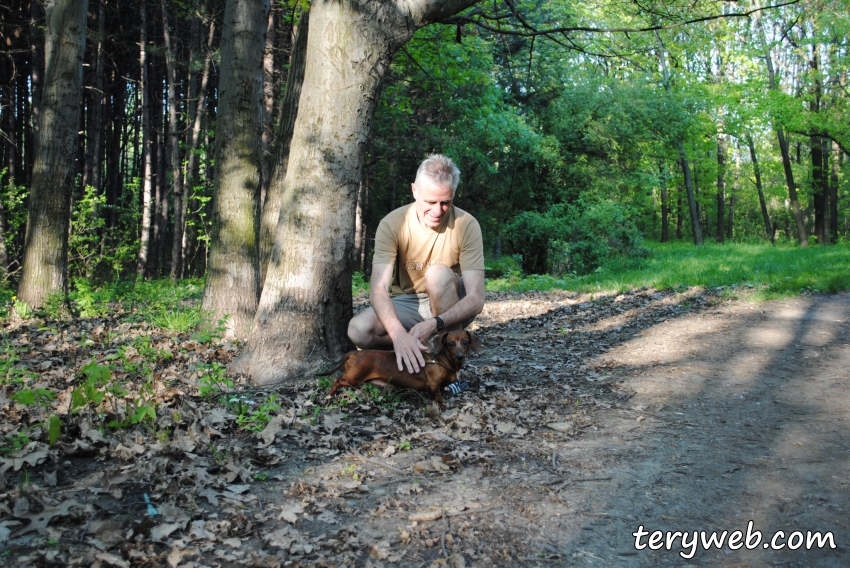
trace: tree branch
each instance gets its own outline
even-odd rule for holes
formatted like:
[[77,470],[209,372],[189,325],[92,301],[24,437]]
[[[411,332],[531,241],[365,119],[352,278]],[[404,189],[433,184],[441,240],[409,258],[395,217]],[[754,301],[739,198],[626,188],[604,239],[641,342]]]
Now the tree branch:
[[[472,24],[495,33],[525,37],[532,37],[542,35],[563,34],[567,32],[613,33],[641,33],[671,29],[697,23],[729,18],[744,18],[756,13],[766,10],[779,8],[799,3],[799,0],[792,0],[785,3],[767,6],[739,13],[723,14],[702,17],[670,24],[650,26],[643,28],[600,28],[588,26],[569,26],[539,30],[527,24],[524,18],[518,15],[510,0],[506,1],[513,11],[509,16],[516,16],[526,30],[507,30],[492,26],[483,20],[494,21],[505,19],[507,15],[500,15],[496,17],[489,17],[480,10],[476,10],[468,15],[456,16],[440,20],[439,23],[450,25]],[[482,20],[473,16],[482,16]]]

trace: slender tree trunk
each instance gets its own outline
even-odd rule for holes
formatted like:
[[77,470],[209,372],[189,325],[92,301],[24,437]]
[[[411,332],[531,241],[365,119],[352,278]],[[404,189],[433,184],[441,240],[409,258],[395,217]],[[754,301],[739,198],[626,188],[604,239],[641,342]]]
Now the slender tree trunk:
[[273,162],[271,168],[271,176],[262,210],[260,230],[260,283],[264,282],[269,260],[271,258],[275,235],[281,213],[284,196],[284,185],[286,180],[291,142],[299,105],[304,77],[309,29],[309,12],[303,11],[300,18],[293,45],[289,71],[273,148]]
[[828,183],[827,174],[823,167],[824,163],[823,148],[823,144],[820,137],[812,136],[810,139],[810,155],[812,167],[812,197],[815,219],[815,225],[814,229],[815,235],[819,244],[828,244]]
[[203,308],[214,313],[217,320],[228,316],[226,336],[241,339],[248,338],[260,293],[258,233],[262,148],[261,139],[263,123],[263,61],[255,55],[263,50],[269,3],[252,0],[227,0],[224,19],[219,87],[219,118],[216,135],[216,160],[218,165],[214,188],[212,230]]
[[[210,17],[204,56],[204,62],[199,85],[195,94],[190,94],[190,98],[193,102],[190,117],[192,124],[190,139],[190,147],[187,159],[185,182],[186,194],[183,205],[184,230],[182,247],[185,257],[188,253],[190,245],[190,235],[186,213],[191,196],[199,181],[200,162],[197,156],[202,132],[202,121],[206,111],[206,100],[209,84],[213,51],[213,45],[215,34],[215,18]],[[184,259],[184,271],[188,268]]]
[[746,141],[749,148],[750,155],[754,170],[755,181],[763,220],[767,238],[772,242],[774,241],[774,230],[768,212],[762,184],[761,174],[754,143],[751,134],[746,133]]
[[[44,38],[40,27],[43,23],[42,3],[36,0],[30,0],[30,23],[28,32],[30,47],[30,82],[32,134],[34,142],[38,137],[40,118],[42,79],[44,71],[44,61],[43,56]],[[36,153],[35,142],[32,146],[33,155]]]
[[724,235],[725,229],[724,216],[726,204],[725,193],[726,195],[726,167],[728,143],[725,135],[720,133],[717,139],[717,161],[718,165],[717,184],[717,209],[716,240],[720,243],[724,242]]
[[737,195],[739,187],[740,169],[740,143],[738,143],[736,148],[735,157],[735,168],[733,178],[732,192],[729,198],[729,212],[727,222],[727,231],[726,235],[729,240],[733,239],[734,219],[735,207],[737,199]]
[[676,238],[680,241],[683,237],[683,222],[684,212],[683,201],[682,197],[684,192],[683,191],[683,184],[679,184],[677,187],[677,197],[676,208],[677,212],[676,229]]
[[830,222],[829,224],[832,242],[836,242],[838,238],[838,195],[839,177],[841,158],[842,154],[841,150],[836,142],[832,142],[831,174],[829,191],[830,197],[829,203],[830,213]]
[[[679,159],[684,175],[686,189],[692,228],[694,243],[699,246],[703,244],[703,240],[699,217],[699,210],[696,201],[694,186],[684,144],[681,140],[675,140],[674,145],[679,155]],[[663,84],[665,91],[669,94],[671,90],[670,83],[670,76],[666,61],[665,51],[659,36],[657,36],[659,45],[658,52],[658,58],[661,68],[663,76]]]
[[[12,105],[13,95],[13,86],[11,82],[12,70],[12,62],[4,57],[0,62],[0,77],[4,78],[0,82],[0,96],[3,106],[0,110],[0,130],[4,133],[11,133],[15,131],[15,113]],[[15,156],[16,150],[14,142],[10,134],[1,137],[0,146],[3,150],[0,162],[0,173],[5,169],[5,176],[0,176],[0,184],[6,184],[12,189],[15,185]],[[0,199],[0,221],[3,231],[0,235],[0,281],[5,282],[9,265],[6,245],[4,207],[2,199]],[[9,82],[4,80],[10,78]]]
[[659,162],[661,203],[661,242],[664,243],[669,242],[669,202],[667,186],[667,178],[665,165],[662,161],[660,164]]
[[680,142],[676,142],[676,146],[680,156],[679,160],[684,174],[684,181],[691,222],[693,237],[695,245],[699,246],[703,244],[703,239],[699,212],[697,204],[693,180],[685,149],[684,144]]
[[275,76],[274,53],[276,22],[276,11],[270,9],[267,18],[267,22],[263,61],[263,118],[262,141],[262,168],[260,198],[261,213],[264,205],[270,181],[271,163],[271,147],[274,136],[273,120],[275,97]]
[[173,197],[174,223],[170,275],[172,280],[183,279],[183,255],[184,209],[183,205],[184,193],[182,170],[182,164],[180,156],[179,136],[180,132],[178,112],[177,77],[175,50],[171,40],[166,0],[161,0],[161,4],[163,24],[163,35],[167,73],[169,155],[171,175],[171,189]]
[[474,0],[406,2],[387,0],[342,1],[338,2],[313,2],[310,8],[310,28],[320,33],[309,33],[303,93],[293,133],[280,216],[260,303],[249,340],[242,355],[233,364],[234,370],[247,371],[259,384],[279,381],[317,364],[318,360],[341,355],[347,346],[346,328],[352,313],[351,283],[354,216],[365,145],[384,74],[394,53],[420,26],[449,16],[474,3]]
[[142,214],[140,244],[136,272],[139,277],[144,277],[148,276],[149,250],[152,233],[153,191],[153,152],[151,131],[149,86],[147,56],[147,38],[146,7],[145,2],[140,2],[140,79],[139,88],[141,100],[141,110],[142,116],[141,125],[143,166],[142,167]]
[[[796,224],[799,242],[801,247],[808,247],[808,237],[796,190],[790,156],[788,143],[782,128],[777,122],[775,126],[783,163],[783,167],[789,194],[789,200],[794,219]],[[770,90],[778,90],[771,51],[767,45],[764,37],[764,33],[761,20],[757,18],[757,22],[760,28],[762,42],[764,46]]]
[[85,46],[87,0],[46,0],[46,21],[45,72],[39,134],[29,202],[22,277],[17,296],[32,307],[40,307],[51,293],[67,292],[67,239],[69,223],[71,194],[73,190],[75,167],[74,161],[81,107],[82,81],[82,62]]

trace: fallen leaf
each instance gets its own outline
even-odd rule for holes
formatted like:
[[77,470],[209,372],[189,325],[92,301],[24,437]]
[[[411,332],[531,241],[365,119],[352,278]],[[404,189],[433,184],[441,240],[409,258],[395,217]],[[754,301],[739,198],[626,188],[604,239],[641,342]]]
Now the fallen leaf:
[[129,564],[120,557],[106,552],[103,552],[95,554],[95,558],[110,565],[117,566],[121,568],[129,568]]
[[195,556],[199,554],[199,549],[195,547],[195,548],[180,549],[175,546],[169,554],[167,558],[168,563],[171,568],[177,568],[182,560],[186,557]]
[[567,422],[555,422],[547,424],[546,426],[551,429],[560,432],[568,432],[572,430],[573,424],[572,420]]
[[419,522],[433,521],[441,518],[443,515],[442,511],[438,510],[433,510],[435,511],[430,511],[418,513],[414,513],[409,516],[409,520]]
[[184,524],[177,522],[172,523],[164,523],[154,527],[151,531],[151,539],[155,541],[161,541],[175,531],[182,528]]
[[303,513],[304,510],[300,503],[290,503],[290,504],[282,506],[282,510],[277,519],[282,519],[287,521],[293,524],[297,521],[297,515]]

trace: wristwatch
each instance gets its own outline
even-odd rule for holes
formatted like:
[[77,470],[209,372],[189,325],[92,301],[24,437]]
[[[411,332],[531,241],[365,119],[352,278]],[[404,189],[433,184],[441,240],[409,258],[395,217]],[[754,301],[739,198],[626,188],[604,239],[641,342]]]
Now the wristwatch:
[[436,324],[436,330],[439,331],[443,330],[444,326],[444,322],[439,316],[435,316]]

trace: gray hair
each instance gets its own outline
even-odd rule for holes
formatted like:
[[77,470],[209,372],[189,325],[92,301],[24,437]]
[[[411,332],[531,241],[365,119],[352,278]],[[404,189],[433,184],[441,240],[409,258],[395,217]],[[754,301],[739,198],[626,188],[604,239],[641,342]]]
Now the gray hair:
[[431,154],[421,163],[417,171],[415,183],[418,184],[423,177],[427,178],[441,187],[450,186],[453,196],[460,181],[460,171],[453,161],[447,156],[440,154]]

